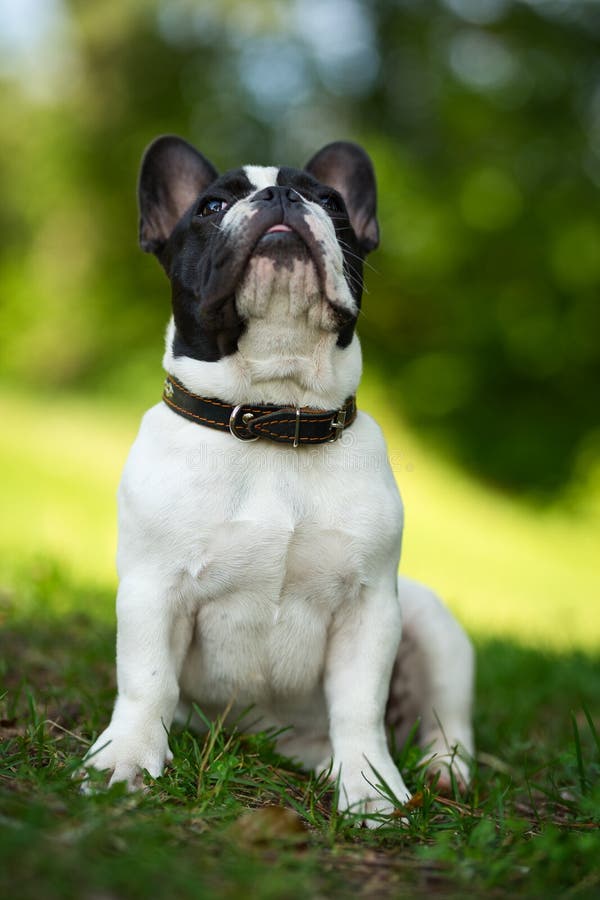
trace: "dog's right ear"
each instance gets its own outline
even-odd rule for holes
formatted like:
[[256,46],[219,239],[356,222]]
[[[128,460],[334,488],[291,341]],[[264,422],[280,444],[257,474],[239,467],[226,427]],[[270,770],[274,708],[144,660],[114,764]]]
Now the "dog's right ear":
[[379,242],[379,230],[376,215],[376,183],[373,165],[366,151],[357,144],[345,141],[337,141],[327,145],[314,155],[305,167],[307,171],[323,184],[333,187],[342,195],[346,205],[350,221],[364,255],[375,249]]
[[174,135],[164,135],[154,140],[146,150],[142,160],[138,185],[138,199],[140,214],[139,238],[141,247],[144,251],[159,254],[179,220],[197,198],[218,176],[217,171],[207,159],[186,141]]

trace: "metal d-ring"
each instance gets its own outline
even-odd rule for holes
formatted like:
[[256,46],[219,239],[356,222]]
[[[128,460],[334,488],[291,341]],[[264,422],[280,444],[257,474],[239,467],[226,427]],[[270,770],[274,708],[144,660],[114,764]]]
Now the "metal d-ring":
[[[256,435],[248,437],[242,437],[236,432],[237,425],[236,418],[239,411],[244,405],[241,404],[234,407],[230,416],[229,423],[229,429],[231,434],[239,440],[243,442],[251,442],[259,440],[259,435]],[[245,425],[254,418],[253,413],[245,413],[242,417],[243,424]]]

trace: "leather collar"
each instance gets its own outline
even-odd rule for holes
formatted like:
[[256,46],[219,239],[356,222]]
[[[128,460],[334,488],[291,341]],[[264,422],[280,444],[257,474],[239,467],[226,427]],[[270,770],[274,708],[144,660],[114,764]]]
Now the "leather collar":
[[173,411],[192,422],[224,432],[228,432],[239,440],[249,442],[262,438],[294,447],[326,443],[336,441],[342,431],[353,423],[357,413],[355,396],[350,396],[340,408],[333,410],[325,410],[302,407],[249,404],[231,405],[216,399],[201,397],[190,392],[174,376],[168,375],[164,382],[163,400]]

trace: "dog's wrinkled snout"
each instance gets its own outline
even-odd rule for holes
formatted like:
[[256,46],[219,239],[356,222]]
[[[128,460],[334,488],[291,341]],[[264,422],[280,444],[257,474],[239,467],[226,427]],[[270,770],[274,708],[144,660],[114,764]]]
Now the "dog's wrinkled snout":
[[250,198],[250,203],[258,203],[264,206],[275,206],[280,205],[284,207],[289,204],[301,202],[303,197],[294,188],[282,186],[269,186],[257,192]]

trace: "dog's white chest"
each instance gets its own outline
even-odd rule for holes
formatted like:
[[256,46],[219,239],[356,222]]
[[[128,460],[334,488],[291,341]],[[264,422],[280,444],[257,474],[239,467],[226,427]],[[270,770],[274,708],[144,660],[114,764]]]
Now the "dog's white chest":
[[[170,432],[157,421],[173,414],[165,408],[154,410],[143,426],[125,474],[121,499],[122,512],[120,562],[130,569],[133,556],[155,554],[172,573],[172,596],[185,604],[196,624],[181,676],[182,691],[202,705],[224,704],[234,697],[239,704],[268,703],[312,692],[322,675],[331,620],[342,604],[357,604],[362,589],[385,556],[398,550],[402,506],[386,466],[362,472],[352,463],[354,453],[364,460],[360,425],[356,425],[356,445],[350,450],[330,448],[311,457],[285,448],[235,445],[230,436],[208,436],[202,454],[185,445],[185,434],[197,440],[197,425],[184,426],[177,448],[163,445]],[[369,462],[377,463],[377,449],[369,432]],[[140,520],[147,523],[148,530],[130,544],[127,535],[139,533]],[[127,527],[130,515],[136,532]],[[372,422],[362,424],[368,432]]]
[[238,703],[268,702],[291,695],[306,694],[313,689],[321,674],[330,619],[341,603],[355,603],[359,587],[359,575],[348,562],[349,536],[340,531],[328,530],[313,522],[284,527],[257,517],[249,520],[235,520],[216,527],[206,550],[206,563],[196,577],[199,602],[194,640],[184,675],[184,689],[207,703],[225,703],[234,697]]

